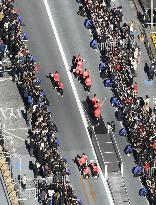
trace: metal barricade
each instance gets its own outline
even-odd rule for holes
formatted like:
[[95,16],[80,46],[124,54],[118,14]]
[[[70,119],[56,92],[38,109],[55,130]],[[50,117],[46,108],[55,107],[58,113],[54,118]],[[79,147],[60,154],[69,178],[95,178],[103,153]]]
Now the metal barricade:
[[[20,199],[18,199],[24,201],[29,200],[38,200],[38,184],[36,180],[32,179],[27,179],[26,182],[26,188],[24,189],[21,188],[20,191]],[[22,180],[21,181],[22,183]],[[21,184],[20,185],[21,187]]]
[[12,64],[9,58],[6,58],[6,59],[0,62],[0,77],[5,77],[6,78],[7,77],[11,77],[12,69]]

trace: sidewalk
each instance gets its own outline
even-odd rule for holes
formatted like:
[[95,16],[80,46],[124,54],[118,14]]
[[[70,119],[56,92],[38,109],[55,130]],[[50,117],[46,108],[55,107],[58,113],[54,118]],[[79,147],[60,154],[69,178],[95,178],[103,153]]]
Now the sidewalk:
[[[150,63],[150,58],[145,47],[144,43],[138,41],[137,35],[141,34],[140,28],[141,29],[143,29],[139,26],[141,25],[137,18],[137,13],[136,8],[134,2],[134,0],[118,0],[118,4],[117,1],[115,3],[118,5],[122,5],[124,17],[123,15],[123,22],[129,23],[130,21],[134,21],[136,26],[137,26],[137,30],[135,36],[136,41],[141,50],[141,62],[138,66],[137,70],[137,74],[138,76],[136,77],[134,82],[137,82],[139,86],[139,96],[144,97],[146,96],[144,95],[149,95],[149,96],[151,100],[150,105],[152,109],[154,105],[154,98],[156,97],[156,93],[155,78],[153,81],[149,82],[147,76],[144,71],[144,67],[145,63]],[[131,171],[133,167],[135,165],[133,156],[129,157],[125,156],[123,149],[129,143],[124,139],[116,136],[116,140],[124,163],[124,178],[129,196],[132,204],[138,200],[138,203],[143,204],[147,204],[148,202],[143,198],[139,196],[138,197],[138,192],[142,185],[141,184],[139,178],[133,178],[132,172]],[[118,122],[117,125],[117,131],[114,135],[118,136],[118,131],[120,126]],[[130,177],[132,179],[129,181]],[[114,120],[113,117],[112,120]]]
[[[33,179],[33,173],[29,168],[29,162],[34,160],[35,159],[31,158],[26,148],[25,141],[26,140],[28,135],[28,131],[25,119],[24,120],[25,114],[25,110],[23,102],[18,90],[18,89],[15,83],[10,80],[6,80],[8,81],[1,81],[0,84],[0,119],[3,126],[3,131],[5,134],[5,143],[6,149],[10,151],[13,155],[11,158],[10,157],[13,169],[13,175],[17,182],[18,181],[18,177],[20,174],[22,178],[23,177],[25,173],[29,179]],[[35,200],[27,200],[29,201],[25,201],[25,204],[35,204]],[[21,159],[21,164],[20,162]]]
[[[154,31],[152,31],[150,25],[146,28],[143,28],[140,22],[140,28],[145,37],[145,42],[144,42],[150,59],[151,60],[156,58],[156,49],[154,47],[151,37],[151,33],[154,32],[156,33],[156,26],[154,27]],[[135,6],[135,10],[141,13],[143,13],[143,9],[145,9],[148,7],[146,6],[147,4],[149,8],[150,3],[144,0],[133,0]],[[156,7],[156,3],[154,1],[154,7]]]

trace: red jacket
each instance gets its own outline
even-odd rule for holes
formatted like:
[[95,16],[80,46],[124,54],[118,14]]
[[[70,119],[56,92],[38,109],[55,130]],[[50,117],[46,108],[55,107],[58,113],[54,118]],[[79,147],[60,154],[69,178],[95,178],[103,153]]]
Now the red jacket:
[[82,75],[83,73],[83,69],[80,67],[76,67],[76,70],[75,71],[77,75]]
[[100,109],[95,109],[94,111],[94,115],[96,118],[100,118],[101,114],[101,113]]
[[92,169],[93,167],[93,172],[95,172],[99,173],[99,171],[100,171],[98,166],[94,165],[94,161],[92,164],[91,162]]
[[64,84],[60,82],[59,81],[58,88],[63,89],[64,89]]
[[85,81],[85,85],[87,86],[91,86],[92,82],[90,78],[87,78]]
[[88,167],[86,167],[83,171],[84,174],[89,174],[90,176],[90,171]]
[[55,72],[53,75],[53,77],[54,81],[59,82],[59,74]]
[[97,102],[99,100],[95,97],[93,97],[92,99],[92,103],[94,106]]
[[83,72],[83,78],[85,79],[89,77],[89,70],[88,72],[87,70]]

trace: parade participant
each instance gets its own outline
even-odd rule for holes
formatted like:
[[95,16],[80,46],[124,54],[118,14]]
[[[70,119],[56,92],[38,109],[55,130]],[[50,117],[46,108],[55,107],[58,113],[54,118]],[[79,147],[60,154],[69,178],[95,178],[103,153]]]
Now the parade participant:
[[63,97],[64,84],[62,82],[58,82],[58,88],[57,86],[58,94],[61,94],[61,97]]
[[92,163],[88,166],[90,167],[93,178],[98,178],[99,176],[100,169],[99,168],[97,165],[98,164],[93,162],[93,161],[89,161]]
[[89,78],[90,74],[89,70],[85,69],[85,71],[83,73],[83,78],[84,80],[88,78]]
[[96,94],[95,93],[92,99],[92,104],[95,105],[98,101],[97,96],[96,98]]
[[90,91],[91,85],[92,83],[92,81],[89,76],[88,79],[87,77],[84,83],[84,87],[85,91],[91,92]]
[[81,58],[80,55],[78,55],[75,60],[76,66],[77,67],[81,67],[82,68],[85,61],[85,59]]
[[74,64],[75,62],[75,69],[74,67],[73,72],[76,78],[78,78],[79,83],[82,79],[83,73],[83,65],[85,61],[85,59],[82,59],[79,54],[75,59]]
[[53,87],[56,89],[58,86],[59,79],[60,79],[58,71],[54,71],[56,72],[53,74],[50,73],[49,75],[52,79]]
[[94,109],[101,109],[102,105],[104,104],[105,100],[103,100],[100,104],[99,100],[97,100],[94,105]]
[[84,167],[82,174],[83,172],[83,176],[85,179],[90,177],[90,171],[89,167],[85,166],[87,167]]
[[101,112],[100,109],[95,109],[93,113],[93,115],[96,121],[97,125],[99,125],[99,120],[101,116]]
[[85,166],[87,166],[88,163],[88,159],[87,155],[83,153],[82,156],[77,155],[76,161],[77,159],[78,161],[79,170],[81,170],[82,171]]
[[82,80],[83,73],[83,71],[82,67],[76,67],[75,71],[74,71],[76,79],[77,77],[79,82]]

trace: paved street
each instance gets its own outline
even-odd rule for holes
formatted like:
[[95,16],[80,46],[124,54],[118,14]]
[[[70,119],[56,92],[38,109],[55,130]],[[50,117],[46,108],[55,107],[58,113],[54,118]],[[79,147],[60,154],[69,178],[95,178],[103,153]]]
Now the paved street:
[[[77,193],[81,193],[80,196],[86,201],[92,198],[88,192],[88,197],[83,194],[81,182],[79,179],[79,175],[75,166],[70,160],[78,153],[85,152],[92,158],[93,158],[92,152],[90,150],[88,141],[76,104],[62,60],[52,31],[49,22],[45,9],[44,4],[38,4],[34,2],[28,3],[24,1],[18,2],[18,7],[24,8],[22,13],[24,17],[27,31],[30,37],[30,43],[29,47],[33,54],[38,58],[41,63],[41,68],[40,76],[43,88],[45,90],[51,105],[54,115],[54,120],[59,127],[59,132],[62,143],[61,149],[64,156],[68,159],[72,172],[71,181]],[[84,29],[83,24],[84,19],[76,15],[77,9],[75,2],[65,1],[64,2],[57,0],[59,1],[48,1],[59,35],[69,66],[71,65],[71,60],[74,55],[80,54],[85,57],[86,61],[85,66],[91,70],[91,75],[94,83],[92,87],[90,97],[95,93],[99,96],[101,100],[106,96],[107,100],[103,109],[103,117],[105,122],[115,120],[114,113],[114,109],[110,107],[109,100],[112,94],[109,90],[104,88],[102,82],[98,74],[98,65],[100,57],[100,54],[89,48],[89,44],[90,40],[88,31]],[[115,134],[119,149],[124,162],[124,169],[125,181],[132,204],[147,204],[146,201],[138,196],[138,191],[141,186],[138,179],[132,179],[131,168],[135,165],[132,158],[128,158],[124,155],[123,150],[126,144],[126,140],[118,137],[118,131],[121,126],[119,123],[116,123],[117,127],[117,131]],[[143,96],[148,93],[152,98],[154,94],[154,82],[150,84],[147,83],[147,78],[143,71],[143,64],[149,60],[143,45],[140,45],[142,50],[143,60],[142,64],[139,66],[138,71],[139,74],[137,80],[140,86],[140,94]],[[62,80],[65,85],[65,89],[64,100],[57,96],[56,91],[51,89],[51,85],[49,81],[46,77],[47,73],[55,71],[58,70],[62,75]],[[122,3],[125,16],[124,20],[128,21],[133,20],[132,16],[134,11],[130,12],[128,7],[129,3],[128,1],[117,2],[114,4],[118,4]],[[81,101],[85,100],[87,96],[82,87],[75,79],[74,81]],[[101,201],[99,194],[100,183],[99,182],[94,184],[94,192],[95,190],[97,200]],[[90,189],[85,183],[86,189]],[[34,11],[33,8],[37,8]]]
[[[85,205],[100,204],[102,202],[107,205],[110,204],[107,196],[107,192],[100,177],[98,180],[83,180],[80,175],[76,166],[72,161],[75,156],[84,152],[88,155],[90,159],[94,160],[95,158],[84,127],[73,93],[66,71],[59,52],[58,47],[47,16],[45,8],[43,3],[38,4],[38,1],[27,2],[23,0],[16,5],[23,10],[22,14],[25,20],[26,30],[29,34],[30,38],[30,42],[29,47],[34,56],[37,56],[41,64],[40,78],[42,82],[42,86],[45,91],[50,102],[50,109],[52,110],[54,122],[55,122],[59,129],[59,137],[62,141],[60,151],[64,157],[68,159],[69,166],[72,172],[71,177],[71,182],[77,195],[81,198]],[[71,16],[75,18],[76,7],[75,3],[70,5],[70,0],[63,3],[64,5],[60,7],[61,1],[54,2],[54,9],[51,11],[56,11],[60,13],[60,16],[57,20],[58,13],[52,13],[56,21],[56,25],[59,25],[63,18],[65,22],[61,24],[62,26],[58,28],[64,30],[64,40],[62,35],[60,37],[69,65],[71,65],[72,56],[80,52],[84,57],[87,52],[88,47],[83,46],[83,40],[88,41],[88,34],[83,27],[81,29],[87,34],[83,37],[86,39],[81,39],[81,34],[77,35],[77,40],[80,42],[74,42],[75,36],[70,43],[70,37],[72,34],[69,29],[65,29],[66,26],[71,27],[72,31],[77,29],[80,22],[71,18],[69,11],[73,12]],[[55,90],[53,90],[50,80],[46,76],[49,72],[53,72],[57,69],[61,74],[61,79],[65,85],[64,98],[62,99],[57,94]],[[83,91],[77,82],[79,96],[84,99]],[[72,27],[66,22],[71,21]],[[65,15],[63,15],[63,10],[65,10]],[[96,62],[93,61],[95,66],[98,61]],[[82,53],[85,48],[86,52]],[[62,32],[59,30],[59,35]],[[93,51],[91,56],[94,56]],[[78,25],[73,24],[78,23]]]
[[[29,1],[21,0],[16,3],[17,7],[21,8],[24,21],[26,25],[24,29],[28,32],[30,39],[29,44],[29,48],[32,54],[37,57],[37,58],[41,64],[41,70],[39,76],[42,82],[42,86],[45,91],[50,102],[50,108],[52,111],[54,121],[59,129],[59,139],[61,139],[61,146],[60,151],[67,160],[72,173],[70,178],[76,194],[78,196],[82,199],[84,205],[97,205],[104,204],[109,205],[110,203],[107,195],[107,191],[103,185],[103,181],[101,177],[97,180],[84,180],[81,178],[76,166],[72,161],[75,156],[84,152],[88,155],[90,159],[95,159],[90,142],[89,141],[74,95],[69,79],[69,78],[60,54],[57,43],[48,18],[43,1],[36,1],[38,0]],[[102,81],[99,76],[98,71],[98,66],[100,58],[100,53],[90,49],[89,44],[90,40],[89,33],[83,26],[84,19],[76,15],[78,5],[73,1],[49,0],[48,2],[59,36],[69,67],[70,69],[72,57],[79,53],[86,59],[85,66],[91,70],[91,76],[94,83],[91,89],[90,97],[92,97],[95,92],[102,101],[105,97],[107,98],[102,111],[104,122],[115,120],[114,114],[115,110],[110,105],[109,99],[113,95],[109,89],[104,88]],[[31,171],[28,171],[28,165],[30,158],[26,149],[24,149],[24,141],[19,138],[26,139],[26,125],[20,114],[22,103],[16,104],[17,102],[21,102],[20,97],[16,92],[20,99],[12,102],[11,100],[4,99],[0,107],[1,115],[3,116],[2,121],[6,125],[6,129],[17,141],[14,146],[19,154],[24,150],[23,156],[24,158],[23,169],[32,176]],[[135,166],[133,158],[125,156],[123,150],[126,144],[127,144],[126,139],[122,139],[118,136],[118,132],[122,125],[116,121],[117,130],[115,134],[116,139],[124,164],[124,178],[131,203],[133,205],[139,204],[146,205],[147,203],[145,199],[138,196],[138,191],[141,186],[139,179],[133,178],[131,171],[132,167]],[[136,80],[139,84],[139,94],[144,97],[147,93],[152,99],[156,92],[155,82],[148,83],[147,78],[143,71],[144,63],[149,61],[145,48],[139,42],[142,52],[142,62],[139,66],[138,71],[138,76]],[[65,86],[64,97],[63,99],[57,95],[56,91],[52,89],[52,86],[49,80],[46,76],[49,72],[54,72],[57,69],[61,75],[61,79]],[[128,0],[122,0],[114,2],[115,5],[122,4],[124,12],[124,21],[128,21],[132,20],[136,21],[133,9],[130,11],[128,5],[133,7]],[[74,81],[80,101],[84,101],[86,99],[87,95],[80,84],[79,84],[75,78]],[[7,92],[12,85],[11,82],[2,82],[7,84],[6,85]],[[107,143],[103,144],[103,149],[106,149]],[[4,111],[4,107],[9,110]],[[8,120],[12,120],[10,124]]]

